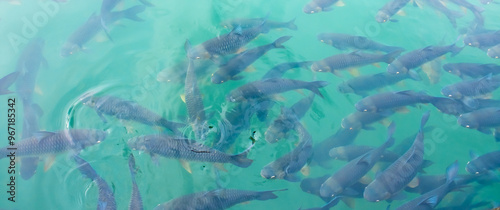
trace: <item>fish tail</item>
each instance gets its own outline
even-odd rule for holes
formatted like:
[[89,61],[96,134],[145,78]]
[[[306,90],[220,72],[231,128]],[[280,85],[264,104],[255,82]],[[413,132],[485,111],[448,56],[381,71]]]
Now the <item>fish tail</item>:
[[18,76],[19,76],[19,72],[18,71],[14,71],[16,72],[11,73],[0,79],[0,95],[2,95],[11,93],[13,92],[7,89],[16,81]]
[[39,157],[25,157],[21,159],[20,174],[23,179],[26,180],[30,179],[36,172],[37,166],[38,168]]
[[254,145],[253,143],[250,147],[243,152],[239,154],[231,156],[232,161],[231,163],[239,167],[245,168],[249,167],[252,164],[253,160],[247,158],[247,156],[250,150],[253,146]]
[[93,169],[89,163],[77,155],[74,155],[73,158],[75,161],[75,162],[79,164],[78,168],[82,174],[91,179],[91,180],[95,180],[99,178],[99,176],[95,170]]
[[273,42],[273,46],[276,48],[286,48],[281,44],[289,40],[292,36],[283,36],[279,38]]
[[132,153],[131,155],[130,153],[129,158],[129,168],[131,175],[132,181],[133,183],[137,182],[135,180],[136,170],[135,159]]
[[318,95],[322,98],[324,98],[324,97],[319,90],[319,88],[325,87],[325,86],[329,85],[329,82],[325,81],[314,81],[309,83],[310,85],[306,88],[308,89],[314,93]]
[[137,16],[137,14],[142,12],[147,8],[143,5],[138,5],[120,12],[123,14],[123,17],[131,20],[138,21],[144,21],[143,19]]
[[282,189],[280,190],[276,190],[268,191],[258,192],[257,195],[256,199],[259,200],[263,200],[276,199],[277,197],[278,196],[274,194],[274,192],[279,191],[285,191],[289,189]]
[[294,22],[296,19],[297,18],[294,18],[288,22],[287,23],[287,27],[292,30],[298,30],[297,24],[296,26]]
[[430,116],[430,111],[428,111],[424,113],[421,120],[420,128],[420,132],[423,132],[423,129],[428,120]]
[[459,168],[458,161],[455,161],[454,163],[449,166],[448,167],[446,170],[446,183],[451,183],[457,175],[458,171],[458,166]]
[[395,126],[396,128],[395,122],[393,122],[389,125],[388,130],[388,135],[387,133],[388,138],[385,144],[386,144],[386,147],[390,147],[394,144],[395,140],[393,137],[393,135],[395,131]]
[[385,62],[387,63],[391,63],[404,51],[401,49],[397,50],[396,50],[386,54],[384,57],[385,57]]
[[385,52],[390,53],[397,51],[401,51],[400,53],[404,51],[405,49],[401,47],[391,46],[385,46],[381,47],[381,50]]

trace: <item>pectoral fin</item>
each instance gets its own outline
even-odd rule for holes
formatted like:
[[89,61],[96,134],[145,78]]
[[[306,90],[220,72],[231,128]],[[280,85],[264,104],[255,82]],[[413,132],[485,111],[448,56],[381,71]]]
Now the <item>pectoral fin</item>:
[[180,159],[179,161],[181,165],[188,173],[192,174],[192,171],[190,167],[189,162],[188,162],[185,160]]

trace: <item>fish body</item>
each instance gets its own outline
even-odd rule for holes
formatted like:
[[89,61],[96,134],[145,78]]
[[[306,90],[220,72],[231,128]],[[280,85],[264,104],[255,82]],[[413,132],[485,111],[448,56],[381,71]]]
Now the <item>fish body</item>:
[[456,29],[456,19],[461,17],[465,15],[464,14],[457,11],[451,10],[446,6],[440,1],[432,0],[425,0],[425,2],[438,11],[444,14],[449,20],[452,24]]
[[179,209],[188,210],[213,210],[226,209],[243,202],[255,200],[266,200],[275,199],[278,197],[272,192],[278,191],[282,191],[284,190],[264,191],[253,191],[230,189],[218,189],[216,190],[208,191],[191,194],[179,197],[165,203],[160,204],[153,209],[158,210],[175,210]]
[[391,0],[388,2],[380,9],[378,11],[375,18],[377,22],[382,23],[384,23],[388,21],[396,21],[390,18],[394,15],[404,7],[411,0]]
[[332,10],[331,6],[340,1],[338,0],[311,0],[310,2],[303,7],[303,12],[307,14],[312,14],[324,11],[328,11]]
[[467,163],[466,167],[466,171],[472,174],[482,174],[486,173],[490,170],[492,170],[496,169],[500,167],[500,151],[492,151],[494,152],[487,153],[481,156],[473,155],[473,159]]
[[253,161],[247,158],[248,150],[236,155],[230,155],[206,146],[193,140],[175,137],[159,134],[157,135],[150,135],[135,137],[129,140],[128,144],[131,148],[144,151],[149,153],[153,156],[156,155],[160,155],[167,158],[171,158],[190,161],[194,161],[218,163],[230,163],[239,167],[247,168]]
[[400,47],[390,46],[379,43],[369,39],[363,36],[355,36],[347,34],[337,33],[320,33],[317,37],[321,42],[325,43],[334,47],[340,50],[354,49],[357,50],[365,50],[380,51],[388,53],[396,51],[403,51],[404,49]]
[[329,83],[325,81],[304,82],[304,81],[288,79],[276,78],[272,78],[270,79],[260,80],[248,83],[230,92],[230,94],[225,98],[229,101],[234,102],[258,98],[266,97],[275,94],[297,89],[308,89],[318,95],[322,96],[323,95],[319,92],[319,88],[327,86]]
[[391,63],[402,51],[397,51],[389,53],[384,55],[363,53],[358,51],[345,54],[339,54],[331,56],[319,61],[314,62],[311,66],[312,71],[325,72],[329,72],[337,74],[339,70],[361,66],[380,62]]
[[129,206],[129,210],[142,210],[143,208],[142,196],[141,196],[135,177],[137,172],[136,171],[135,159],[133,155],[131,154],[130,154],[128,163],[130,172],[131,173],[132,183],[132,192],[130,201]]
[[333,159],[329,155],[329,151],[333,148],[347,145],[351,144],[356,138],[361,130],[349,129],[345,129],[341,127],[336,131],[336,133],[320,142],[316,144],[313,148],[313,154],[312,160],[316,163],[323,167],[328,168],[327,162]]
[[493,32],[482,33],[478,34],[468,35],[464,38],[464,44],[469,46],[486,49],[493,46],[500,44],[500,31],[495,31]]
[[492,128],[500,126],[500,107],[491,107],[477,110],[472,112],[463,114],[459,116],[458,121],[457,119],[458,124],[464,127],[473,129],[477,129],[484,132],[488,132],[484,129]]
[[45,41],[39,38],[38,38],[31,41],[25,48],[20,56],[16,67],[16,71],[19,72],[16,83],[16,91],[25,103],[31,103],[33,93],[35,88],[36,80],[40,67],[43,65],[47,66],[47,62],[43,55],[43,49]]
[[450,63],[443,65],[443,69],[448,72],[456,75],[461,77],[462,78],[468,77],[473,78],[479,78],[484,77],[490,74],[495,75],[500,74],[500,66],[492,63],[485,64],[475,63]]
[[285,48],[282,44],[291,38],[291,36],[284,36],[279,38],[275,41],[273,43],[261,46],[251,49],[245,51],[239,54],[232,58],[226,63],[221,66],[217,71],[212,74],[211,79],[212,83],[216,84],[220,84],[229,80],[235,80],[243,78],[237,75],[244,70],[259,58],[267,52],[272,49],[279,48]]
[[418,171],[421,167],[423,162],[424,148],[424,137],[423,128],[429,117],[429,112],[426,112],[422,118],[419,132],[416,137],[411,147],[398,159],[376,177],[366,188],[363,195],[365,199],[371,202],[375,202],[389,199],[396,196],[416,175]]
[[355,106],[356,109],[361,112],[379,112],[381,111],[399,107],[416,104],[417,103],[429,103],[432,97],[424,93],[411,91],[412,90],[405,90],[407,91],[389,92],[381,93],[366,97],[356,103]]
[[488,49],[487,54],[489,57],[497,59],[500,58],[500,44],[498,44]]
[[313,63],[310,61],[304,61],[302,62],[287,62],[279,64],[275,66],[266,73],[262,78],[264,81],[264,79],[275,78],[281,78],[285,72],[291,69],[298,68],[309,68],[309,66]]
[[489,75],[482,78],[464,81],[449,85],[446,86],[441,89],[441,92],[444,96],[455,99],[463,99],[467,97],[471,97],[480,96],[492,92],[500,87],[500,77],[497,76],[493,77]]
[[464,113],[467,113],[473,110],[462,102],[462,101],[450,98],[436,97],[435,97],[431,100],[431,104],[432,104],[440,111],[447,114],[458,116]]
[[258,26],[264,22],[265,21],[263,28],[265,28],[268,30],[272,29],[276,29],[287,28],[291,30],[297,30],[297,27],[294,22],[295,18],[287,22],[283,22],[268,20],[266,16],[265,18],[259,18],[239,19],[235,19],[223,22],[221,25],[226,28],[235,28],[240,27],[244,29],[250,28]]
[[360,95],[365,95],[369,91],[370,91],[392,85],[409,78],[417,80],[411,77],[411,75],[407,74],[392,74],[385,72],[384,73],[380,73],[368,75],[363,75],[356,77],[350,79],[338,85],[337,89],[343,93],[354,93]]
[[[345,145],[347,146],[343,146],[332,148],[329,153],[330,157],[336,160],[351,161],[375,149],[375,147],[360,145]],[[384,150],[384,151],[381,156],[380,161],[389,162],[393,162],[397,159],[399,158],[399,154],[392,152],[388,150]]]
[[347,129],[351,129],[361,130],[359,129],[373,130],[374,128],[368,125],[377,122],[386,118],[392,115],[394,112],[390,110],[386,110],[388,111],[378,112],[359,112],[357,111],[353,113],[342,119],[341,124],[342,128]]

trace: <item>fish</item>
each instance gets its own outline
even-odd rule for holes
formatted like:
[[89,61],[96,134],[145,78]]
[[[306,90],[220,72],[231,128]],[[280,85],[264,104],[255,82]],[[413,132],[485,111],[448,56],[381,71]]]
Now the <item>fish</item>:
[[384,23],[388,21],[397,22],[397,20],[393,19],[391,19],[391,17],[401,10],[410,0],[390,0],[380,9],[378,11],[375,17],[375,20],[380,23]]
[[[395,84],[406,79],[412,79],[416,81],[420,81],[422,79],[416,74],[392,74],[385,72],[381,73],[367,75],[363,75],[355,77],[341,83],[337,87],[338,91],[342,93],[352,93],[363,96],[367,96],[367,92],[380,88],[381,88]],[[411,77],[413,76],[418,76],[415,78]]]
[[262,78],[262,80],[266,79],[275,78],[281,78],[284,74],[287,71],[291,69],[298,68],[309,68],[312,63],[312,61],[302,61],[300,62],[287,62],[279,64],[275,66],[266,73]]
[[457,175],[458,169],[458,162],[456,161],[446,169],[446,182],[433,190],[426,193],[416,198],[405,203],[397,208],[397,210],[416,209],[434,209],[447,194],[451,191],[454,184],[454,180]]
[[374,165],[378,162],[386,148],[391,147],[394,143],[394,139],[392,136],[395,130],[395,123],[393,122],[388,128],[388,136],[386,142],[377,148],[369,151],[361,156],[349,162],[341,168],[339,169],[331,176],[321,185],[320,192],[321,196],[326,197],[334,197],[339,195],[343,192],[349,190],[349,187],[355,183],[369,172]]
[[353,113],[342,119],[341,124],[342,128],[347,129],[351,129],[351,130],[355,129],[357,130],[361,129],[370,130],[374,130],[375,128],[368,125],[377,122],[386,118],[392,115],[394,112],[390,110],[385,110],[387,111],[377,112],[361,112],[357,111]]
[[188,57],[194,59],[214,59],[218,57],[235,53],[242,47],[258,36],[259,34],[268,32],[267,28],[263,27],[265,23],[265,21],[259,25],[248,29],[243,29],[239,27],[234,28],[230,33],[219,36],[206,41],[201,44],[194,47],[188,52]]
[[112,12],[107,16],[103,16],[92,14],[87,21],[72,33],[63,46],[60,52],[61,57],[66,57],[71,55],[75,53],[79,50],[84,50],[84,45],[89,41],[99,32],[104,29],[108,36],[108,38],[110,37],[103,23],[113,23],[121,19],[126,18],[135,21],[144,21],[136,15],[142,12],[145,10],[145,6],[141,5],[138,5],[122,11]]
[[483,174],[488,172],[488,171],[500,168],[500,151],[493,151],[479,156],[471,151],[470,153],[472,160],[469,161],[466,166],[466,171],[472,174]]
[[290,21],[284,22],[274,21],[268,20],[266,15],[266,17],[262,18],[250,18],[234,19],[222,22],[223,23],[219,24],[225,28],[235,28],[240,27],[243,29],[251,28],[257,26],[261,24],[265,21],[264,25],[262,26],[267,29],[265,30],[287,28],[291,30],[296,30],[298,29],[294,22],[295,22],[295,18],[291,19]]
[[348,145],[354,142],[360,131],[360,130],[349,129],[345,129],[341,127],[336,131],[336,133],[327,138],[320,142],[314,145],[313,149],[313,153],[312,162],[317,164],[324,168],[331,168],[327,163],[333,159],[329,155],[329,151],[333,148]]
[[468,9],[475,14],[478,13],[482,13],[484,10],[484,8],[477,6],[472,4],[466,0],[449,0],[453,3],[459,6],[461,6]]
[[463,79],[470,78],[479,78],[484,77],[490,74],[495,75],[500,74],[500,65],[498,65],[491,63],[484,64],[480,63],[450,63],[443,65],[443,70],[460,77]]
[[250,150],[253,145],[240,154],[234,155],[227,154],[217,150],[213,149],[193,140],[189,139],[161,134],[154,134],[152,135],[148,135],[135,137],[128,140],[128,144],[130,148],[147,152],[154,158],[158,155],[168,158],[178,159],[182,161],[194,161],[218,163],[230,163],[239,167],[246,168],[252,164],[253,160],[248,159],[247,156]]
[[463,114],[458,117],[457,122],[460,126],[465,127],[471,129],[476,129],[481,132],[492,135],[491,128],[495,128],[494,136],[496,141],[500,141],[499,129],[500,125],[500,120],[496,117],[500,116],[500,107],[491,107],[477,110],[472,112]]
[[[22,126],[22,130],[20,138],[25,140],[29,140],[32,137],[36,136],[39,131],[40,131],[39,120],[42,116],[43,112],[38,104],[31,102],[31,98],[30,100],[23,101],[23,113]],[[26,180],[30,179],[36,172],[38,165],[39,157],[26,157],[21,159],[21,163],[20,172],[22,178]]]
[[[440,186],[446,183],[447,180],[446,175],[417,175],[418,185],[416,186],[407,186],[404,190],[408,192],[415,193],[424,194],[433,190],[438,186]],[[453,182],[450,188],[455,189],[459,189],[464,187],[471,183],[476,182],[482,185],[492,184],[499,181],[495,174],[488,172],[489,173],[477,174],[458,174],[453,180]]]
[[343,2],[338,0],[311,0],[310,2],[303,7],[303,12],[307,14],[312,14],[322,12],[330,11],[333,9],[330,7],[336,4],[340,6],[343,6]]
[[182,196],[158,205],[153,209],[158,210],[189,209],[198,209],[211,210],[226,209],[240,203],[255,200],[267,200],[279,198],[273,192],[280,191],[284,191],[288,189],[265,191],[254,191],[231,189],[218,189],[216,190],[199,192]]
[[366,97],[362,99],[355,104],[355,108],[360,112],[380,112],[382,111],[405,106],[409,105],[413,105],[417,103],[429,103],[432,97],[422,92],[415,92],[411,90],[401,91],[393,92],[393,91],[381,93]]
[[15,152],[16,157],[39,157],[43,155],[56,155],[56,154],[71,150],[75,151],[79,151],[104,141],[107,135],[105,131],[89,129],[69,129],[67,130],[63,130],[56,132],[42,132],[40,131],[34,136],[16,143],[17,150],[13,151],[6,147],[0,148],[0,159],[7,157],[8,153]]
[[462,99],[466,105],[472,108],[477,107],[477,103],[471,98],[474,97],[484,95],[490,93],[494,91],[500,87],[500,77],[497,76],[493,77],[490,75],[477,79],[467,80],[449,85],[446,86],[441,89],[441,94],[447,97],[455,99]]
[[24,103],[28,104],[32,103],[33,93],[35,88],[37,75],[39,70],[41,66],[48,67],[47,61],[43,55],[43,49],[46,41],[40,38],[36,38],[31,41],[28,44],[24,49],[19,58],[17,62],[16,68],[16,72],[20,72],[17,77],[15,91],[21,98]]
[[98,174],[92,167],[89,163],[77,155],[73,156],[73,158],[77,164],[79,164],[78,168],[81,173],[88,178],[89,178],[98,186],[98,190],[99,194],[98,199],[97,209],[102,210],[113,210],[117,209],[117,204],[114,195],[113,191],[111,188],[102,177],[98,175]]
[[129,206],[129,210],[142,210],[143,208],[142,196],[141,195],[135,179],[137,171],[135,161],[133,154],[130,154],[128,163],[130,172],[131,173],[132,183],[132,192],[130,201]]
[[[118,4],[123,2],[125,0],[103,0],[102,4],[101,2],[100,15],[105,15],[111,13],[111,12]],[[154,5],[145,0],[139,0],[143,5],[152,7]]]
[[99,97],[97,96],[89,96],[83,99],[83,104],[90,107],[94,109],[99,117],[106,123],[107,121],[103,114],[110,115],[123,120],[129,120],[134,121],[148,125],[153,126],[160,126],[170,130],[177,134],[178,130],[179,129],[185,126],[185,124],[181,123],[172,122],[165,119],[153,112],[141,106],[135,102],[131,101],[124,100],[120,98],[108,95]]
[[410,149],[406,152],[397,160],[388,167],[382,172],[378,174],[374,180],[366,187],[363,195],[366,200],[372,202],[376,202],[389,199],[397,199],[401,190],[408,184],[409,184],[416,175],[423,163],[424,147],[424,136],[423,129],[429,117],[429,111],[423,114],[420,126],[420,129]]
[[478,0],[483,4],[489,4],[493,2],[495,0]]
[[281,139],[287,137],[290,130],[294,130],[296,124],[305,114],[311,106],[314,100],[314,94],[310,94],[309,96],[300,100],[296,103],[290,108],[282,107],[281,111],[281,115],[275,120],[271,124],[265,132],[265,140],[270,143],[275,143]]
[[312,155],[312,138],[305,128],[301,124],[300,122],[296,122],[295,129],[299,136],[299,145],[290,152],[282,156],[276,160],[264,166],[261,171],[261,176],[266,179],[284,179],[291,182],[297,182],[301,179],[295,174],[298,172],[308,163]]
[[393,74],[405,74],[409,73],[411,74],[415,74],[415,72],[411,71],[412,69],[417,68],[426,63],[446,54],[451,53],[453,57],[460,52],[464,47],[459,47],[453,44],[446,46],[428,46],[424,48],[411,51],[407,53],[400,56],[387,66],[387,72]]
[[476,34],[467,35],[464,39],[464,44],[473,47],[480,48],[486,50],[490,47],[500,44],[500,30],[496,31]]
[[270,78],[272,79],[259,80],[252,82],[248,83],[233,90],[226,96],[226,100],[232,102],[236,102],[251,99],[266,97],[276,94],[292,90],[299,89],[307,89],[318,95],[323,98],[323,96],[318,89],[326,86],[330,83],[326,81],[321,81],[307,82],[298,80],[277,78]]
[[431,0],[426,0],[424,1],[436,10],[442,13],[447,17],[454,28],[456,28],[456,19],[461,17],[465,15],[465,14],[460,12],[448,9],[441,1]]
[[290,36],[283,36],[274,41],[273,43],[265,45],[250,49],[238,54],[232,58],[226,63],[220,66],[218,70],[211,75],[211,79],[212,83],[216,84],[220,84],[230,80],[238,80],[244,77],[237,75],[248,67],[259,58],[270,50],[278,48],[285,48],[282,44],[287,41],[292,37]]
[[487,50],[487,54],[489,57],[497,59],[500,58],[500,44],[498,44],[492,47]]
[[9,90],[9,87],[16,82],[17,79],[20,73],[21,72],[16,71],[11,73],[10,73],[0,79],[0,95],[3,95],[13,93],[13,92]]
[[[343,146],[332,148],[329,152],[330,157],[336,160],[349,161],[351,161],[375,149],[375,147],[368,146],[362,145],[345,145],[347,146]],[[387,162],[391,162],[391,163],[398,159],[400,155],[394,152],[388,150],[384,150],[381,156],[380,161]]]
[[355,51],[350,53],[344,54],[339,54],[331,56],[319,61],[314,62],[311,66],[311,70],[318,72],[330,72],[336,75],[340,75],[339,70],[357,67],[375,63],[382,62],[386,63],[390,63],[400,55],[401,51],[395,51],[384,55],[363,53],[364,52]]
[[[312,178],[306,178],[301,181],[300,186],[302,191],[320,197],[323,201],[328,202],[332,200],[332,198],[330,197],[325,197],[321,196],[320,191],[321,185],[331,176],[329,175],[324,175],[324,176]],[[346,192],[342,193],[342,196],[337,196],[341,197],[362,198],[362,196],[364,189],[367,185],[359,182],[357,182],[350,187],[351,191],[351,194],[347,194]],[[345,201],[345,199],[342,200]],[[347,201],[346,204],[348,204]]]
[[[205,108],[200,90],[197,83],[197,77],[195,69],[194,62],[191,58],[188,58],[189,62],[186,72],[186,76],[184,86],[184,101],[186,105],[188,113],[188,120],[192,127],[194,132],[197,139],[205,140],[206,136],[208,132],[208,125],[207,118],[205,112]],[[191,47],[188,39],[185,44],[185,49],[187,53]]]
[[473,109],[463,103],[462,101],[450,98],[437,97],[433,97],[430,103],[436,107],[439,111],[444,113],[456,116],[473,111]]
[[317,35],[317,39],[324,43],[332,46],[340,50],[354,49],[355,50],[365,50],[380,51],[388,53],[396,51],[404,51],[404,49],[400,47],[386,45],[369,39],[363,36],[356,36],[347,34],[339,33],[321,33]]

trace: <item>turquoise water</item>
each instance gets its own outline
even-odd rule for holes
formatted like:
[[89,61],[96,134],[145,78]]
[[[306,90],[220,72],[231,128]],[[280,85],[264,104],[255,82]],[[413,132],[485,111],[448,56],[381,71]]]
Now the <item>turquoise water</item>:
[[[89,128],[105,130],[109,136],[101,143],[84,149],[80,154],[112,188],[119,210],[128,208],[132,186],[128,165],[128,139],[138,136],[163,132],[164,130],[134,122],[123,121],[106,115],[108,122],[104,123],[94,110],[82,104],[81,98],[86,94],[111,95],[135,102],[171,121],[186,122],[187,110],[180,96],[184,93],[183,78],[175,80],[178,73],[169,69],[185,59],[184,43],[187,38],[194,46],[230,31],[219,24],[223,21],[238,18],[258,18],[268,16],[268,20],[287,21],[296,18],[297,31],[285,29],[271,30],[246,45],[247,49],[269,43],[282,36],[289,35],[294,37],[283,45],[287,48],[271,50],[253,64],[252,71],[242,72],[243,79],[216,85],[209,81],[216,66],[196,74],[207,114],[211,116],[208,121],[217,131],[223,109],[234,107],[225,98],[230,91],[246,83],[260,79],[271,67],[284,62],[319,60],[335,54],[346,53],[318,41],[316,37],[319,33],[344,33],[363,36],[385,44],[402,47],[409,51],[431,45],[447,45],[453,43],[460,34],[461,29],[469,27],[473,17],[470,11],[457,20],[457,28],[453,27],[445,16],[429,7],[419,8],[409,4],[404,8],[405,16],[395,15],[399,22],[377,23],[374,18],[376,13],[386,2],[381,0],[346,1],[343,7],[334,6],[332,11],[309,15],[301,12],[307,1],[251,1],[235,0],[193,1],[151,1],[154,5],[138,15],[145,21],[139,22],[123,19],[108,26],[111,40],[101,31],[84,45],[85,50],[66,57],[60,57],[60,51],[69,36],[93,14],[99,14],[101,1],[69,1],[65,2],[38,1],[32,2],[0,1],[0,78],[15,71],[18,59],[27,43],[37,38],[45,40],[43,55],[47,61],[38,71],[32,100],[41,107],[43,113],[38,122],[41,131],[56,131],[73,128]],[[136,179],[142,196],[145,209],[152,209],[157,205],[186,194],[217,189],[216,180],[225,188],[262,191],[284,189],[289,191],[276,192],[278,199],[237,204],[231,209],[292,209],[318,207],[324,204],[321,198],[301,191],[300,182],[264,179],[259,175],[262,167],[293,149],[298,141],[294,134],[288,140],[269,145],[264,139],[264,133],[269,125],[280,113],[280,105],[289,107],[310,93],[305,89],[303,93],[291,91],[281,94],[277,103],[269,112],[266,121],[262,122],[255,117],[250,120],[250,127],[241,133],[228,153],[240,153],[251,144],[249,138],[255,130],[256,143],[248,155],[253,162],[249,168],[241,168],[225,163],[226,170],[216,175],[212,163],[190,162],[192,173],[188,173],[177,160],[160,157],[156,164],[148,153],[133,150],[139,170]],[[7,168],[10,162],[5,159],[0,160],[0,208],[13,209],[93,209],[97,206],[98,188],[91,180],[81,175],[69,152],[58,154],[52,166],[44,172],[44,162],[50,162],[48,155],[40,163],[34,176],[27,181],[16,175],[16,203],[9,202],[5,188],[8,181]],[[395,135],[396,144],[417,132],[422,114],[430,109],[431,115],[428,125],[432,127],[425,137],[426,149],[424,158],[435,162],[425,170],[430,174],[443,174],[448,165],[458,159],[461,174],[467,173],[464,168],[469,159],[469,149],[481,154],[500,149],[493,137],[457,125],[456,118],[439,112],[431,105],[409,106],[409,113],[397,113],[387,119],[397,124]],[[294,69],[285,73],[284,78],[297,79],[306,81],[323,80],[330,82],[329,86],[321,89],[324,99],[316,97],[310,109],[300,121],[311,135],[315,144],[334,134],[339,129],[342,118],[355,111],[354,104],[363,97],[357,95],[340,93],[335,86],[353,76],[346,72],[340,77],[327,73],[313,72],[307,69]],[[379,91],[411,90],[422,91],[434,96],[441,96],[440,91],[443,86],[462,80],[443,71],[440,82],[432,85],[426,78],[422,81],[407,80]],[[467,47],[456,57],[446,56],[441,63],[470,62],[500,64],[478,48]],[[386,140],[386,123],[374,123],[375,130],[362,130],[354,144],[377,146]],[[484,8],[485,28],[495,30],[500,29],[500,4],[483,5],[475,0],[469,2]],[[22,130],[23,109],[18,94],[0,95],[0,116],[7,116],[7,98],[17,98],[16,108],[17,118],[16,130]],[[474,201],[500,201],[499,184],[491,184],[478,191]],[[346,163],[334,159],[332,168],[326,169],[313,164],[307,177],[299,173],[302,178],[317,177],[333,173]],[[355,199],[355,209],[386,209],[388,202],[371,203],[361,199]],[[369,65],[358,68],[362,75],[385,71],[387,64],[381,62],[379,67]],[[118,4],[115,10],[121,10],[140,4],[139,0]],[[406,193],[408,199],[394,202],[391,206],[396,207],[418,195]],[[458,192],[452,192],[439,206],[446,206]],[[204,144],[211,146],[216,133],[210,133]],[[2,131],[0,147],[7,146],[7,135]],[[2,117],[0,129],[7,130],[7,117]],[[464,12],[461,8],[447,2],[448,8]],[[342,201],[335,208],[348,209]],[[368,176],[374,177],[376,169],[372,169]],[[171,76],[173,80],[165,81],[164,75]],[[494,92],[492,97],[498,99],[498,92]],[[42,5],[50,5],[49,10]]]

